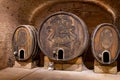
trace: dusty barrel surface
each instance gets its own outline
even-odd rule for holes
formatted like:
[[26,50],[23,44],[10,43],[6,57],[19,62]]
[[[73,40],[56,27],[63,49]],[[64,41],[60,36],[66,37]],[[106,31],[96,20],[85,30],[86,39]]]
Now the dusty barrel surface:
[[37,46],[37,32],[35,28],[33,26],[29,25],[19,25],[21,26],[17,27],[13,35],[12,41],[13,47],[13,51],[16,59],[20,61],[24,61],[34,57],[37,53],[37,49],[38,51]]
[[83,19],[81,19],[75,15],[71,13],[60,11],[61,12],[57,12],[48,16],[42,23],[39,29],[38,36],[38,43],[43,53],[49,57],[50,59],[64,61],[70,60],[82,54],[83,52],[86,48],[88,44],[88,38],[89,40],[87,26],[85,24],[82,20]]
[[92,37],[92,49],[94,57],[98,60],[97,61],[103,64],[110,64],[114,62],[117,58],[119,54],[119,46],[120,48],[119,43],[119,39],[120,39],[118,30],[117,29],[114,25],[108,23],[104,23],[99,25],[98,25],[96,29],[94,31]]

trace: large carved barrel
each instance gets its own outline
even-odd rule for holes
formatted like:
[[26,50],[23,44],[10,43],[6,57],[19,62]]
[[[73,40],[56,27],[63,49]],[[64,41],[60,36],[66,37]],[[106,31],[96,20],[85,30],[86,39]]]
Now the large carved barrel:
[[13,35],[12,42],[13,46],[13,50],[16,60],[23,61],[27,60],[31,58],[35,58],[33,57],[35,56],[38,49],[37,48],[37,35],[36,30],[33,26],[27,25],[22,25],[18,27],[17,27]]
[[103,64],[110,64],[114,62],[117,58],[119,54],[119,38],[120,40],[119,35],[119,33],[117,29],[114,25],[108,23],[105,23],[98,25],[96,29],[94,30],[92,38],[92,48],[93,54],[97,61]]
[[43,53],[49,57],[50,59],[64,61],[70,60],[82,54],[83,52],[86,48],[88,44],[88,32],[87,28],[85,24],[82,20],[83,19],[81,19],[75,15],[71,13],[60,11],[62,12],[59,12],[49,15],[42,23],[39,30],[38,35],[38,42],[41,49]]

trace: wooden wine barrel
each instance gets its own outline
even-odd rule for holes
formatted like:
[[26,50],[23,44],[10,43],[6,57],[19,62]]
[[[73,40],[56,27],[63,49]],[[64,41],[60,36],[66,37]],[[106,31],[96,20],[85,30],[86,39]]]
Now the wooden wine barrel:
[[93,54],[97,61],[103,64],[110,64],[114,62],[117,58],[119,54],[119,39],[120,39],[118,30],[117,29],[114,25],[108,23],[104,23],[99,25],[98,25],[96,29],[94,31],[92,37],[92,50]]
[[31,58],[34,58],[37,53],[38,48],[37,47],[37,33],[36,29],[32,26],[28,25],[19,25],[21,26],[17,27],[13,35],[12,42],[13,46],[13,50],[16,60],[23,61],[25,61]]
[[86,48],[88,44],[88,41],[89,37],[87,27],[83,21],[83,20],[78,17],[75,15],[71,13],[61,11],[56,13],[55,13],[48,16],[42,23],[39,30],[38,35],[38,43],[43,53],[49,57],[49,58],[54,60],[65,61],[70,60],[81,55]]

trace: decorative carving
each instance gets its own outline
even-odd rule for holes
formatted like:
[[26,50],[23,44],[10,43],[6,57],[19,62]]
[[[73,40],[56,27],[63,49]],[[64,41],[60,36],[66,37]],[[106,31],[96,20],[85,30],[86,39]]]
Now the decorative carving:
[[[72,26],[72,20],[67,16],[64,15],[60,16],[56,16],[52,19],[50,20],[50,24],[48,25],[51,25],[47,27],[48,35],[47,39],[52,43],[53,43],[53,46],[51,47],[60,47],[64,46],[65,47],[70,47],[72,50],[72,45],[70,44],[74,43],[75,40],[79,40],[77,39],[77,35],[75,33],[75,28],[76,27]],[[79,42],[81,41],[76,41]]]
[[113,42],[113,34],[111,30],[109,29],[104,29],[101,33],[100,38],[101,36],[100,40],[101,38],[100,42],[101,40],[101,44],[104,49],[106,49],[110,48]]
[[26,31],[23,29],[18,32],[18,37],[17,41],[18,45],[25,45],[26,44],[27,36]]

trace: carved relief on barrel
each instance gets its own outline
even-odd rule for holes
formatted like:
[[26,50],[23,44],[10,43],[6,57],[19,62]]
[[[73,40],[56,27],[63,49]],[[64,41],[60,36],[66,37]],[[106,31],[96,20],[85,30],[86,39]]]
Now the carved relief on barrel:
[[18,27],[17,27],[13,35],[12,42],[13,46],[13,50],[16,60],[23,61],[27,60],[34,57],[36,55],[37,49],[37,35],[36,30],[33,26],[27,25],[22,25]]
[[119,54],[119,33],[117,29],[114,25],[108,23],[105,23],[98,25],[94,32],[93,31],[92,42],[92,49],[94,57],[98,60],[97,61],[103,64],[110,64],[114,62],[117,58]]
[[74,58],[77,57],[83,53],[83,52],[86,48],[88,44],[88,32],[87,28],[85,24],[82,20],[83,19],[81,19],[75,15],[71,13],[60,11],[62,12],[59,12],[52,14],[45,19],[42,23],[39,30],[38,35],[38,42],[40,47],[44,54],[48,56],[50,58],[54,60],[66,61]]

